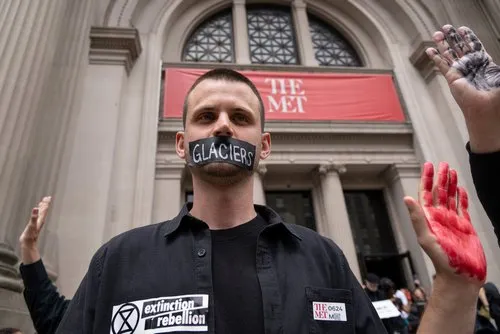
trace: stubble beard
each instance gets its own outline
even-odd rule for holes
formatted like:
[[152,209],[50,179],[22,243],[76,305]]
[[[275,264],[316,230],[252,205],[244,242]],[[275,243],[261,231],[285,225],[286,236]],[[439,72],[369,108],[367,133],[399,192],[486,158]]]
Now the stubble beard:
[[252,176],[252,172],[248,170],[242,168],[228,163],[214,162],[200,167],[195,167],[191,168],[192,175],[195,175],[204,181],[211,184],[221,186],[226,186],[233,185],[239,183],[248,178]]

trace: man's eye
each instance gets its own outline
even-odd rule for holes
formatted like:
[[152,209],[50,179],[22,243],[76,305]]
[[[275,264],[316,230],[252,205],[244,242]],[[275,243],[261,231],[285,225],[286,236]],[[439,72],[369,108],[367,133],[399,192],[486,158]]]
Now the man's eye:
[[234,115],[233,119],[237,122],[241,123],[244,122],[248,122],[248,117],[242,114],[237,114],[235,115]]
[[211,121],[215,119],[215,117],[213,113],[206,112],[199,115],[198,119],[201,121]]

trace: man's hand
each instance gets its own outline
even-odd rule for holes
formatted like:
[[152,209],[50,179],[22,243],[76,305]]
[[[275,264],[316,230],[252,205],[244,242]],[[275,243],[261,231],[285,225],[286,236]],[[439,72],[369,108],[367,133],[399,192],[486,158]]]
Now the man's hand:
[[41,202],[39,202],[38,206],[33,208],[31,213],[31,217],[26,227],[20,237],[19,240],[21,248],[21,258],[24,265],[36,262],[41,258],[38,246],[38,241],[41,229],[45,223],[45,221],[51,201],[51,197],[44,197]]
[[[457,174],[455,170],[450,170],[447,163],[440,163],[437,178],[437,182],[433,184],[434,180],[434,169],[432,163],[425,163],[421,179],[419,195],[419,202],[409,196],[404,198],[420,245],[431,259],[436,271],[436,277],[431,298],[419,330],[422,333],[471,333],[473,329],[478,293],[486,278],[486,260],[481,243],[470,221],[467,193],[463,188],[457,186]],[[448,321],[455,314],[461,314],[460,318]]]
[[482,153],[500,151],[500,66],[496,65],[483,47],[482,43],[469,27],[461,27],[457,29],[450,25],[444,25],[442,31],[434,32],[433,39],[438,49],[428,48],[426,52],[447,80],[452,94],[464,115],[470,138],[471,150],[476,153]]

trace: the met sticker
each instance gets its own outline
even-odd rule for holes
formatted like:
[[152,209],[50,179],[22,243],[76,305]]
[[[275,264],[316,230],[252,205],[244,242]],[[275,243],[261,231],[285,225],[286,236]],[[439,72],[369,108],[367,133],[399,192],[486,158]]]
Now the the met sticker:
[[113,307],[110,332],[111,334],[164,333],[181,331],[184,332],[204,332],[208,331],[208,307],[209,296],[204,294],[198,294],[194,295],[185,295],[166,297],[161,297],[149,299],[133,301],[118,305]]
[[347,321],[346,310],[345,304],[343,303],[316,302],[313,302],[313,312],[314,320],[329,321]]

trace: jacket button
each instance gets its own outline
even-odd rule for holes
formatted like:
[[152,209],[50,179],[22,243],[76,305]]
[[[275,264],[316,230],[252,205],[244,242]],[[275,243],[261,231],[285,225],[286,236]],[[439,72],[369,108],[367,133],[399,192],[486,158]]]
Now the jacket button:
[[203,248],[202,248],[198,250],[197,254],[200,258],[201,257],[205,256],[206,252],[207,251]]

